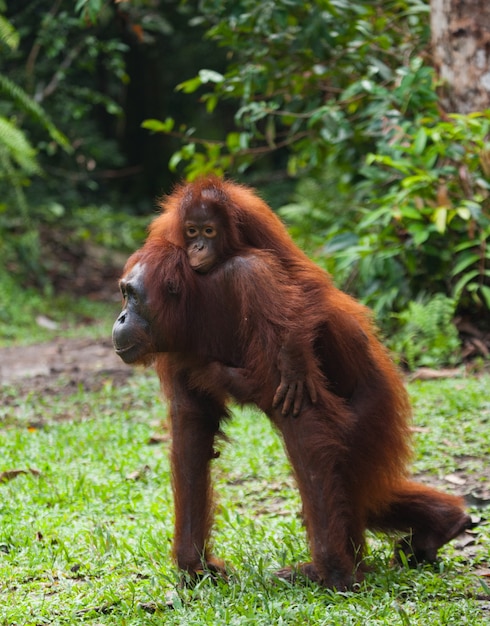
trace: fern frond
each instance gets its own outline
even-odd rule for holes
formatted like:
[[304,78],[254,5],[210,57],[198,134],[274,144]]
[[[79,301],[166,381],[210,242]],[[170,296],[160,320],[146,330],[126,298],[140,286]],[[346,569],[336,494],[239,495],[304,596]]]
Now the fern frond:
[[10,98],[16,102],[18,106],[30,116],[44,127],[55,142],[69,152],[71,151],[71,147],[68,138],[60,131],[56,127],[39,104],[34,100],[18,85],[4,75],[0,74],[0,91],[3,91]]
[[19,35],[17,31],[13,26],[4,16],[0,15],[0,41],[6,44],[10,49],[15,50],[17,49],[19,42]]
[[17,164],[26,174],[35,174],[40,173],[40,169],[36,161],[36,152],[27,139],[22,131],[4,117],[0,117],[0,145],[3,146],[11,160]]
[[393,343],[394,349],[403,356],[410,370],[412,370],[417,366],[424,366],[435,367],[443,365],[452,364],[457,361],[460,347],[460,341],[457,329],[453,322],[456,305],[455,300],[447,297],[443,294],[435,294],[430,300],[412,301],[406,310],[396,316],[401,324],[401,328],[395,336]]

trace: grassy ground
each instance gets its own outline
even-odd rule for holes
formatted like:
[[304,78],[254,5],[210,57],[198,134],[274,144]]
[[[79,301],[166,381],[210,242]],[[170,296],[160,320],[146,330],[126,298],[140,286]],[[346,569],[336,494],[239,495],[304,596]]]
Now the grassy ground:
[[[231,571],[228,583],[204,580],[192,590],[178,587],[179,578],[171,562],[172,504],[165,419],[156,379],[151,372],[137,374],[122,388],[107,378],[99,391],[87,392],[81,387],[68,392],[63,380],[48,394],[41,395],[6,387],[0,390],[1,455],[0,512],[0,625],[85,624],[169,624],[190,625],[219,624],[364,625],[490,624],[490,591],[487,586],[490,563],[490,510],[488,496],[490,445],[490,377],[411,384],[416,410],[416,469],[423,479],[472,496],[473,513],[480,523],[464,544],[455,542],[441,551],[440,563],[415,570],[390,567],[391,543],[385,537],[370,535],[368,561],[374,567],[357,593],[334,593],[306,583],[291,586],[274,578],[273,573],[279,567],[308,558],[298,495],[280,442],[264,416],[250,410],[237,410],[226,431],[231,439],[213,465],[218,497],[214,538],[216,554],[227,559]],[[153,434],[164,435],[153,444]]]

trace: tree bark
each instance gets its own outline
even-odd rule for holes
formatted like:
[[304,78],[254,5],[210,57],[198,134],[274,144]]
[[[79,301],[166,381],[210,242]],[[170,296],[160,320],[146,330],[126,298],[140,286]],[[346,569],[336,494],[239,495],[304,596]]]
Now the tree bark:
[[431,0],[431,27],[434,65],[443,83],[440,103],[448,112],[467,113],[490,108],[490,0]]

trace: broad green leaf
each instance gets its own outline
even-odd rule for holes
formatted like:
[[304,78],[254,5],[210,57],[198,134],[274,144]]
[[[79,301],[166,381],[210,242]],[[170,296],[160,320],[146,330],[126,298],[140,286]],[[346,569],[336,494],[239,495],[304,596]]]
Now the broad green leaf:
[[413,147],[415,154],[420,155],[424,150],[426,146],[427,140],[427,135],[425,130],[422,126],[418,131],[416,135],[414,140]]
[[468,283],[469,283],[475,278],[480,275],[479,270],[474,270],[465,274],[464,274],[456,284],[454,288],[453,292],[458,299],[461,293]]
[[217,105],[219,102],[219,98],[217,94],[213,93],[208,93],[210,94],[205,94],[202,99],[205,102],[206,108],[207,113],[212,113],[215,109]]
[[460,252],[464,250],[469,248],[473,248],[479,244],[479,240],[467,240],[457,245],[453,248],[454,252]]
[[438,207],[435,211],[433,217],[433,221],[435,225],[437,231],[443,235],[446,230],[448,219],[448,209],[445,207]]
[[224,81],[224,76],[216,71],[207,69],[201,69],[198,74],[200,80],[202,84],[210,83],[220,83]]
[[470,253],[461,258],[452,270],[452,274],[454,277],[470,266],[480,261],[480,256],[474,253]]
[[456,211],[457,215],[466,221],[470,219],[471,218],[471,214],[470,210],[466,207],[460,207],[456,209]]
[[178,84],[176,87],[176,91],[181,91],[187,94],[194,93],[202,84],[201,80],[199,76],[193,78]]
[[175,123],[174,119],[169,117],[164,121],[159,120],[155,119],[147,119],[142,122],[141,127],[154,132],[158,132],[167,133],[172,131],[174,127]]
[[482,285],[481,288],[481,292],[486,305],[489,310],[490,308],[490,287],[486,286],[487,285]]
[[418,188],[422,185],[432,184],[432,179],[430,175],[426,174],[416,174],[418,175],[406,176],[402,181],[402,187],[407,188],[414,187]]
[[183,159],[182,156],[181,151],[178,151],[173,153],[169,161],[169,170],[172,171],[176,171],[177,168],[179,164]]
[[413,207],[412,206],[402,205],[400,208],[400,212],[403,217],[406,218],[414,220],[423,220],[423,217],[420,211]]

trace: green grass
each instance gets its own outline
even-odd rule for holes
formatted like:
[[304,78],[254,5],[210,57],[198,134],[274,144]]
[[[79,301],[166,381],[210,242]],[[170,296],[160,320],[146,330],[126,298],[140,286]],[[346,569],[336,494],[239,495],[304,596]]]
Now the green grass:
[[[231,442],[222,446],[220,457],[213,464],[218,495],[214,539],[216,554],[225,558],[230,567],[229,582],[204,580],[193,589],[181,588],[170,557],[172,530],[172,504],[167,443],[149,445],[151,435],[165,430],[164,411],[154,374],[138,373],[122,388],[113,386],[109,378],[98,393],[86,393],[81,388],[68,395],[62,385],[47,397],[38,394],[20,396],[13,387],[1,389],[0,432],[2,451],[0,470],[36,469],[0,484],[0,625],[89,624],[136,625],[140,624],[201,625],[210,624],[290,625],[437,625],[490,624],[490,592],[482,586],[478,572],[489,567],[490,509],[473,510],[483,519],[470,552],[452,544],[442,550],[439,565],[412,570],[390,566],[391,544],[387,538],[370,535],[368,561],[374,567],[357,593],[335,593],[311,584],[290,585],[275,579],[272,572],[283,565],[309,558],[300,515],[300,502],[280,441],[265,418],[252,410],[235,410],[235,418],[226,429]],[[411,384],[417,415],[417,452],[414,469],[441,478],[471,460],[468,472],[488,467],[490,452],[490,377]]]

